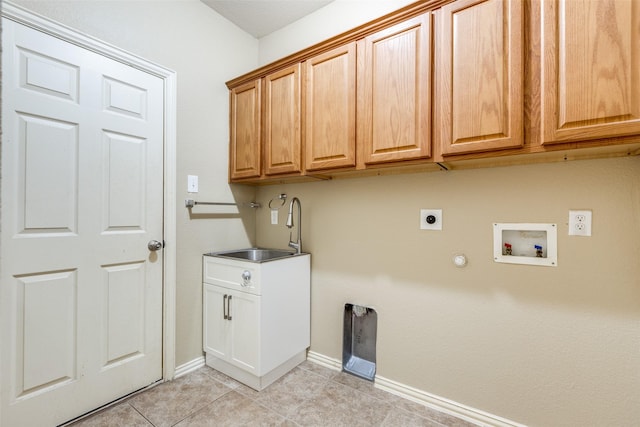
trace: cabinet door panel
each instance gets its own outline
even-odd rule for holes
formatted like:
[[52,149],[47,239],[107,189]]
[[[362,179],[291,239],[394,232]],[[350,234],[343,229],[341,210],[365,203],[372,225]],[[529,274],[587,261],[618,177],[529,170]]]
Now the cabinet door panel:
[[457,154],[517,147],[523,145],[523,103],[522,48],[523,44],[522,21],[522,0],[459,0],[442,7],[440,42],[441,68],[439,82],[441,86],[440,96],[441,130],[440,136],[443,154]]
[[301,104],[300,93],[300,63],[265,77],[265,122],[264,127],[265,163],[265,174],[270,175],[284,173],[301,172],[301,152],[300,108]]
[[228,294],[227,290],[216,286],[204,284],[203,291],[204,304],[203,307],[203,339],[205,352],[209,353],[223,360],[227,358],[227,337],[228,333],[227,331],[228,321],[224,319],[225,303],[224,295]]
[[366,164],[430,157],[431,84],[431,14],[426,14],[401,23],[367,37],[358,43],[358,144],[363,148],[364,160]]
[[230,312],[231,320],[228,321],[230,329],[230,335],[229,362],[243,369],[256,374],[261,374],[259,365],[260,355],[259,337],[261,327],[260,322],[260,297],[242,292],[231,291]]
[[621,0],[562,1],[551,0],[542,2],[542,44],[544,63],[542,69],[542,122],[544,143],[575,141],[640,133],[640,6],[637,1]]
[[305,64],[306,71],[305,128],[305,170],[317,170],[355,166],[356,62],[356,52],[355,43],[350,43],[307,60]]
[[261,80],[258,79],[250,83],[232,89],[230,93],[230,179],[258,177],[261,173],[261,150],[260,137],[261,127],[260,123],[261,107]]

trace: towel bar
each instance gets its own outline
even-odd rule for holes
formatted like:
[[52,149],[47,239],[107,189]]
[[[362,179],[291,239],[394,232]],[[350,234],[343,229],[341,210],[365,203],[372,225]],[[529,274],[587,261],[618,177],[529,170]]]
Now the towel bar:
[[254,202],[241,203],[241,204],[225,202],[199,202],[192,199],[185,199],[185,208],[192,208],[196,205],[209,205],[232,206],[248,206],[252,208],[259,208],[261,207],[260,203]]

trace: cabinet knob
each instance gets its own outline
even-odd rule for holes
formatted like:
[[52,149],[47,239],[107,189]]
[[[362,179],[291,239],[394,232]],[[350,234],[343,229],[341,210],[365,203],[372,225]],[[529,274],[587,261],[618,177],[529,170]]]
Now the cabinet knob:
[[243,282],[242,285],[245,286],[249,285],[251,280],[251,273],[249,270],[245,270],[242,274],[242,278]]

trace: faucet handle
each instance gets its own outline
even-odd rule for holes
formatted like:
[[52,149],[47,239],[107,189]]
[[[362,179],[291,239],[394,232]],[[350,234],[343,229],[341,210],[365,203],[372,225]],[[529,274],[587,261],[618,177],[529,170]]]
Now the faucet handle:
[[301,253],[301,246],[300,241],[296,242],[293,242],[292,237],[292,232],[290,232],[290,240],[288,244],[288,246],[296,250],[296,253],[299,254]]

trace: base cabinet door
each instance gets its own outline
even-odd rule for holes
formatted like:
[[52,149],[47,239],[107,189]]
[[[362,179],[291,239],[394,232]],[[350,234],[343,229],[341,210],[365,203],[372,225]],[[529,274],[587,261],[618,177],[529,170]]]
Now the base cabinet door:
[[255,295],[228,289],[216,285],[204,284],[204,306],[203,321],[204,349],[209,354],[233,364],[249,372],[257,373],[259,369],[260,297]]
[[225,318],[226,310],[226,300],[223,296],[227,294],[227,290],[221,287],[204,284],[203,332],[204,347],[205,351],[221,359],[228,359],[228,345],[227,341],[229,324]]
[[443,154],[459,154],[519,147],[523,145],[523,4],[522,0],[457,0],[442,7],[439,13],[440,35],[437,56],[440,122],[437,126]]
[[260,297],[255,295],[241,292],[229,292],[228,299],[229,308],[228,319],[229,348],[228,349],[228,361],[233,364],[255,374],[259,373],[260,350],[259,346],[260,338]]
[[613,0],[609,1],[593,0],[580,1],[566,0],[547,0],[542,2],[542,88],[542,132],[544,143],[565,142],[622,136],[640,133],[640,7],[636,0]]

